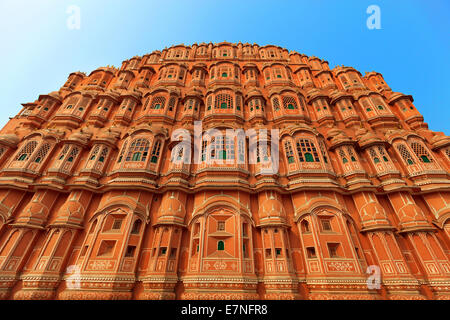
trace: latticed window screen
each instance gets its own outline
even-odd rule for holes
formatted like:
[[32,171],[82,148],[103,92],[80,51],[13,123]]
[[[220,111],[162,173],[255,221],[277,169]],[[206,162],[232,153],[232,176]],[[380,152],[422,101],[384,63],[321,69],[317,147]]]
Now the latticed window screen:
[[174,108],[176,103],[176,99],[175,97],[171,97],[169,100],[168,107],[169,107],[169,111],[172,111]]
[[245,161],[245,140],[242,136],[238,136],[237,138],[238,142],[238,151],[239,161],[241,162]]
[[289,80],[293,80],[292,79],[291,71],[288,69],[286,69],[286,73]]
[[28,159],[29,157],[34,151],[38,143],[37,141],[31,141],[27,143],[17,155],[15,159],[17,161],[23,161]]
[[410,145],[414,152],[420,160],[421,162],[428,163],[433,161],[433,159],[422,144],[417,142],[412,142]]
[[266,141],[262,141],[258,140],[257,143],[257,162],[260,162],[262,158],[264,161],[268,161],[269,157],[268,143],[269,144],[271,142]]
[[358,161],[357,160],[352,147],[347,147],[346,149],[351,161],[354,162]]
[[78,154],[80,150],[78,147],[74,147],[71,151],[67,159],[68,162],[73,162],[75,158]]
[[288,159],[288,163],[294,163],[295,160],[291,144],[289,141],[287,141],[284,143],[286,158]]
[[149,141],[146,139],[141,138],[139,139],[135,139],[131,144],[128,150],[126,161],[144,161],[147,159],[149,147]]
[[450,147],[448,147],[445,151],[446,156],[449,158],[450,158]]
[[98,161],[100,162],[104,162],[108,154],[109,150],[109,148],[105,146],[104,146],[101,153],[99,158]]
[[278,98],[274,98],[272,101],[273,106],[274,110],[278,110],[280,109],[280,105],[279,100]]
[[369,112],[373,111],[372,106],[367,100],[363,100],[362,102],[363,108],[364,106],[365,111]]
[[184,69],[180,68],[179,74],[179,78],[181,81],[184,77],[184,73],[185,75]]
[[170,79],[171,79],[175,77],[175,68],[171,67],[173,68],[169,68],[167,72],[167,77],[165,78]]
[[0,148],[0,156],[5,152],[5,148]]
[[297,151],[299,158],[300,162],[318,162],[320,161],[318,155],[317,150],[313,142],[308,139],[299,139],[297,142]]
[[380,161],[380,159],[375,149],[373,148],[372,147],[369,151],[369,153],[374,163],[379,163]]
[[127,147],[128,141],[125,141],[125,142],[119,155],[118,160],[117,162],[119,163],[121,162],[123,158]]
[[89,157],[90,162],[91,160],[95,160],[96,157],[98,153],[100,148],[99,145],[96,145],[91,152],[90,156]]
[[340,156],[342,161],[344,164],[348,162],[347,155],[346,155],[344,150],[341,148],[339,151],[339,156]]
[[145,102],[143,109],[144,110],[146,110],[151,98],[149,97],[148,97]]
[[166,101],[165,97],[158,96],[153,98],[151,108],[154,109],[163,109],[165,105],[165,101]]
[[305,111],[305,102],[303,98],[301,97],[299,97],[299,102],[302,110]]
[[237,95],[236,98],[236,108],[237,110],[241,110],[241,101],[242,99],[240,95]]
[[161,71],[159,75],[158,80],[162,79],[160,78],[165,78],[166,70],[165,69]]
[[186,111],[188,109],[192,109],[193,103],[193,99],[188,99],[190,100],[187,100],[184,107],[184,111]]
[[151,163],[157,163],[160,153],[161,146],[161,142],[160,140],[156,140],[153,146],[151,156]]
[[408,149],[405,145],[401,144],[399,144],[398,146],[397,144],[397,149],[402,157],[406,164],[411,165],[415,163]]
[[275,71],[274,72],[275,78],[283,78],[282,74],[281,69],[277,68],[273,70]]
[[235,144],[234,139],[233,139],[229,137],[222,137],[224,144],[225,155],[224,153],[223,155],[223,159],[227,159],[234,160],[235,158]]
[[32,161],[38,163],[42,162],[42,161],[45,157],[49,151],[50,149],[50,144],[46,143],[42,145],[34,157]]
[[[212,149],[211,152],[211,157],[215,159],[230,159],[229,157],[230,149],[230,138],[220,137],[211,142]],[[234,145],[233,147],[233,159],[234,157]],[[213,153],[214,150],[214,155]]]
[[216,153],[215,137],[211,137],[210,144],[209,142],[210,148],[210,157],[211,159],[215,159]]
[[388,162],[389,160],[389,158],[388,158],[386,153],[384,149],[384,147],[380,146],[378,146],[378,151],[380,155],[385,162]]
[[372,100],[377,107],[377,109],[383,112],[386,112],[387,111],[385,106],[382,100],[383,99],[381,99],[377,97],[373,97]]
[[202,151],[201,149],[202,155],[202,161],[205,161],[206,159],[206,152],[208,143],[207,140],[203,140],[202,143]]
[[221,67],[220,70],[220,77],[225,78],[230,77],[231,75],[231,69],[228,67]]
[[78,103],[76,108],[73,110],[73,114],[76,115],[81,115],[85,109],[88,105],[90,100],[91,99],[87,97],[83,97],[80,102],[81,103]]
[[358,78],[355,74],[351,73],[349,74],[350,80],[354,83],[359,83],[359,79]]
[[69,149],[69,145],[65,145],[58,158],[58,160],[62,160],[65,156],[67,153]]
[[282,96],[283,104],[284,108],[287,109],[295,109],[299,108],[297,106],[296,99],[294,97],[288,96],[284,96],[283,98]]
[[207,109],[210,110],[212,106],[212,96],[210,95],[207,100]]
[[223,109],[232,108],[233,106],[233,100],[230,94],[219,94],[216,96],[215,103],[215,108],[219,108]]
[[319,140],[319,147],[321,151],[322,155],[323,158],[325,163],[328,163],[328,159],[327,150],[323,142],[324,141]]
[[176,147],[172,149],[171,156],[172,161],[179,161],[183,159],[184,149],[184,147],[180,145],[177,145]]

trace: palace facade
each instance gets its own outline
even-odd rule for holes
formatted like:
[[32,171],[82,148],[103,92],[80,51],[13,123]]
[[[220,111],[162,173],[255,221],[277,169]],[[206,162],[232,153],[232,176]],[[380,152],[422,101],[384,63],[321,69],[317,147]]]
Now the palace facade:
[[[21,111],[0,131],[0,299],[450,299],[450,137],[428,129],[411,96],[392,91],[379,72],[369,72],[363,75],[352,67],[338,66],[331,70],[327,61],[274,46],[223,43],[179,45],[124,61],[120,68],[101,67],[88,74],[74,71],[58,91],[40,95],[35,102],[24,103]],[[268,128],[268,149],[254,146],[256,159],[248,162],[251,140],[232,138],[204,139],[197,148],[202,161],[174,161],[190,154],[170,137],[177,128],[194,134],[194,121],[201,121],[203,130],[254,129],[256,133]],[[270,174],[264,172],[278,152],[279,170]],[[271,129],[278,129],[278,150],[271,149]],[[216,156],[227,161],[207,161]]]

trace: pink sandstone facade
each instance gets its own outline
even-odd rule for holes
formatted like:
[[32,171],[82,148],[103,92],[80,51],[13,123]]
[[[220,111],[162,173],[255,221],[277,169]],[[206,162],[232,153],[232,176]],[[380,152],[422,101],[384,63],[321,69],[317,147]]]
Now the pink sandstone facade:
[[[355,68],[339,66],[331,70],[326,61],[270,45],[262,47],[255,44],[205,43],[189,46],[180,45],[124,61],[120,68],[101,67],[88,74],[75,71],[58,91],[40,95],[36,101],[23,104],[22,110],[0,131],[0,299],[450,299],[449,237],[450,233],[450,138],[441,133],[431,131],[414,105],[411,96],[392,91],[379,72],[370,72],[362,76]],[[257,162],[248,163],[248,138],[242,146],[235,140],[203,141],[201,147],[202,161],[213,152],[221,152],[227,164],[193,163],[176,163],[170,159],[186,156],[170,138],[174,130],[182,127],[192,133],[196,120],[201,120],[203,129],[279,129],[279,150],[257,150]],[[279,171],[273,174],[262,174],[266,159],[279,152]],[[368,287],[367,267],[379,270],[382,285],[377,289]],[[236,162],[238,156],[246,160],[244,164]]]

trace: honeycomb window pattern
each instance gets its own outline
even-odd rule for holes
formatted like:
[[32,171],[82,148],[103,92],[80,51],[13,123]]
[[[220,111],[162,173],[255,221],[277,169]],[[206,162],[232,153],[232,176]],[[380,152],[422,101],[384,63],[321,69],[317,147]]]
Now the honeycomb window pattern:
[[50,144],[48,143],[44,143],[40,148],[37,153],[34,157],[32,161],[36,163],[41,163],[44,159],[47,154],[50,150]]
[[282,97],[283,103],[283,105],[285,109],[291,110],[298,109],[297,103],[295,98],[291,96],[284,96]]
[[218,109],[229,109],[233,108],[233,100],[230,94],[219,94],[216,96],[215,103],[216,101],[215,108]]
[[165,101],[166,101],[165,97],[157,96],[158,97],[154,97],[152,101],[152,109],[164,109],[165,105]]
[[433,161],[433,159],[422,144],[417,142],[412,142],[410,145],[412,149],[421,162],[426,163],[434,162]]
[[314,144],[311,140],[307,139],[299,139],[297,142],[297,151],[300,163],[301,162],[320,162],[317,150]]
[[411,165],[415,164],[415,162],[412,157],[406,146],[402,144],[399,144],[397,147],[398,152],[399,150],[400,155],[404,161],[407,165]]
[[128,150],[126,161],[144,161],[147,159],[149,146],[149,142],[147,139],[139,138],[140,139],[135,139],[131,144]]
[[27,143],[17,155],[15,159],[17,161],[23,161],[28,159],[34,151],[38,144],[38,142],[36,141],[31,141]]

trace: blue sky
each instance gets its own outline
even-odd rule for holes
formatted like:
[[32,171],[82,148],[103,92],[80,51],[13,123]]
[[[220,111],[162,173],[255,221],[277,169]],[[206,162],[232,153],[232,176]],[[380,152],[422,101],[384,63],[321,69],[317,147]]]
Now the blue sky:
[[[367,71],[379,71],[394,91],[410,94],[414,97],[416,106],[424,116],[431,129],[449,134],[450,107],[448,96],[450,92],[450,0],[417,1],[413,0],[344,0],[340,1],[314,0],[277,1],[229,0],[202,0],[120,1],[116,0],[98,1],[2,0],[0,4],[1,70],[0,86],[1,90],[0,128],[21,109],[20,103],[33,101],[41,94],[57,90],[65,81],[70,72],[79,70],[88,73],[100,66],[112,65],[120,66],[122,60],[181,43],[189,45],[196,42],[219,42],[224,41],[257,43],[261,45],[274,44],[309,55],[314,55],[329,61],[331,67],[342,64],[354,67],[363,74]],[[378,5],[381,10],[381,30],[369,30],[366,26],[367,15],[366,10],[369,5]],[[72,31],[66,26],[69,15],[66,11],[70,5],[78,5],[81,11],[81,29]]]

